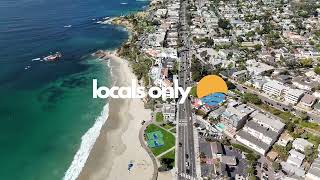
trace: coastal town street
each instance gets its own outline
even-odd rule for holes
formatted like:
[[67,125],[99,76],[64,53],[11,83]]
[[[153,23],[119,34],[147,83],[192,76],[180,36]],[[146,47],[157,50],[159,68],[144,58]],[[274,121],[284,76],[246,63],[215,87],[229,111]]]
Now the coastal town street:
[[[178,156],[177,162],[178,166],[178,179],[196,179],[197,174],[196,173],[196,169],[195,158],[196,158],[194,146],[193,124],[191,108],[190,100],[188,98],[184,104],[179,105],[178,109],[179,113],[177,127],[178,131],[177,135],[178,147],[176,147]],[[189,71],[185,70],[180,72],[179,80],[183,82],[183,88],[185,88],[190,84],[188,83],[189,75],[188,77]],[[188,60],[188,51],[186,51],[181,54],[182,69],[187,69],[188,63],[187,58]]]
[[[197,176],[195,158],[196,158],[194,142],[195,141],[193,131],[193,124],[191,104],[189,99],[187,99],[184,104],[178,105],[177,128],[177,136],[176,138],[178,142],[177,152],[177,165],[178,163],[177,171],[178,179],[198,179]],[[180,22],[181,24],[180,39],[182,46],[180,53],[179,79],[180,83],[185,90],[190,84],[190,65],[191,67],[190,61],[189,43],[188,39],[189,35],[189,29],[186,17],[186,11],[187,1],[183,1],[180,6]]]
[[[112,22],[124,24],[134,31],[132,39],[119,50],[119,54],[129,60],[133,70],[143,84],[150,88],[154,86],[164,89],[180,86],[184,89],[189,88],[189,96],[181,94],[174,100],[166,98],[145,98],[146,106],[152,109],[154,118],[144,129],[144,138],[151,152],[150,156],[157,160],[160,167],[157,167],[159,177],[166,173],[172,175],[171,179],[187,180],[228,179],[264,180],[271,179],[320,179],[319,167],[320,161],[320,44],[320,2],[265,0],[250,1],[242,0],[155,0],[150,3],[150,11],[118,18]],[[206,93],[202,93],[202,87],[207,89]],[[186,97],[186,101],[180,101]]]

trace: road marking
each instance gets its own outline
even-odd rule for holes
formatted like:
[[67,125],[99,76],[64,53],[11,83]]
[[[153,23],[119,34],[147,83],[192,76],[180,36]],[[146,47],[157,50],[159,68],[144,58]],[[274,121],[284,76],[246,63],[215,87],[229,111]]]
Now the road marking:
[[185,173],[181,173],[178,175],[187,179],[194,180],[196,180],[196,177],[193,177]]

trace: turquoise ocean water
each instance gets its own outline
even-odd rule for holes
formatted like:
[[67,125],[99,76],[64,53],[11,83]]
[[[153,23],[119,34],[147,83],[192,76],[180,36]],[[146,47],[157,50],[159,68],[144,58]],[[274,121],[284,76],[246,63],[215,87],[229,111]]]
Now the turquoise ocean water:
[[[110,84],[110,75],[106,62],[90,57],[90,53],[100,49],[114,49],[127,39],[127,32],[121,28],[110,25],[96,24],[97,20],[107,16],[117,16],[140,10],[148,3],[132,0],[40,0],[0,0],[0,7],[0,143],[0,180],[54,180],[63,178],[81,144],[81,137],[93,126],[107,103],[103,100],[92,100],[92,79],[96,78],[105,84]],[[49,62],[31,61],[32,59],[45,56],[59,50],[63,56],[58,62]],[[90,135],[83,139],[90,141]],[[69,28],[65,28],[66,25],[73,25]],[[78,169],[73,169],[73,174]],[[24,68],[30,66],[29,70]]]

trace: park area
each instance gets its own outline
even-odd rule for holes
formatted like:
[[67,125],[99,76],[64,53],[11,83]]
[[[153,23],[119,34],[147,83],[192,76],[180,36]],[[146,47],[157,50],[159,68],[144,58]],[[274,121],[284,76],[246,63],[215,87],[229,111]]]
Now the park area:
[[154,124],[150,124],[146,129],[145,131],[146,139],[147,142],[149,147],[155,156],[157,156],[164,152],[165,152],[175,146],[175,136],[170,132]]

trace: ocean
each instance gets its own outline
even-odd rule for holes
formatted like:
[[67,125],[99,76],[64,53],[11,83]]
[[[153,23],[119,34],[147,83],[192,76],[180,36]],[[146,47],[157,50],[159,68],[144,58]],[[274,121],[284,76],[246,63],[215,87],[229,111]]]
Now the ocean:
[[[108,114],[108,105],[106,100],[92,99],[92,79],[95,78],[107,85],[111,85],[110,70],[106,61],[93,58],[89,55],[99,49],[115,49],[128,39],[128,34],[123,28],[110,25],[103,25],[95,23],[101,18],[123,15],[143,9],[149,2],[132,0],[36,0],[0,0],[0,7],[0,145],[0,179],[7,180],[45,180],[74,179],[79,172],[94,142],[105,119]],[[32,61],[32,59],[41,58],[57,51],[62,52],[62,58],[56,62]]]

